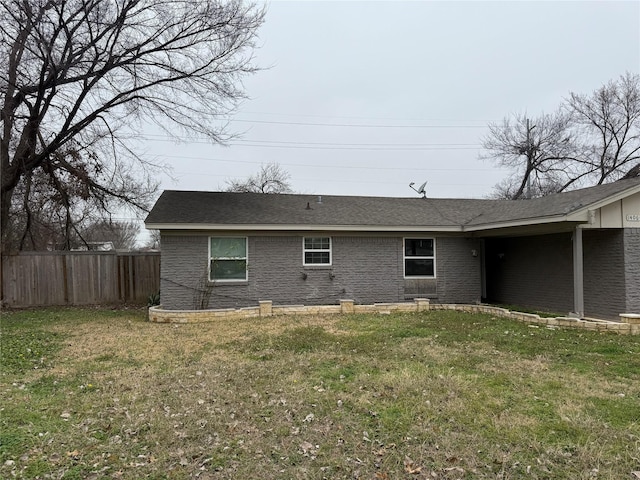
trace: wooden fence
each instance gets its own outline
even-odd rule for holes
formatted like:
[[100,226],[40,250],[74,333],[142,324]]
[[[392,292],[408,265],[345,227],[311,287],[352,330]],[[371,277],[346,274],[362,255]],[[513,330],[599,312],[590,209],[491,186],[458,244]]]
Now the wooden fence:
[[11,307],[49,306],[54,305],[80,305],[128,303],[145,304],[150,294],[159,291],[160,279],[160,254],[156,252],[146,253],[84,252],[20,252],[19,254],[2,257],[2,304]]

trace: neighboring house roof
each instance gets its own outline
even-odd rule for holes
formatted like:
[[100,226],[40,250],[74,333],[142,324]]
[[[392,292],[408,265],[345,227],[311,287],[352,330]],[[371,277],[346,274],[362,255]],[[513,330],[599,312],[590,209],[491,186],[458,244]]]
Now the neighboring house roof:
[[165,190],[145,220],[148,229],[218,229],[285,230],[352,230],[395,231],[400,230],[475,231],[527,225],[563,222],[583,223],[589,221],[588,212],[631,195],[640,192],[640,177],[598,186],[527,200],[409,198],[287,194],[270,194]]

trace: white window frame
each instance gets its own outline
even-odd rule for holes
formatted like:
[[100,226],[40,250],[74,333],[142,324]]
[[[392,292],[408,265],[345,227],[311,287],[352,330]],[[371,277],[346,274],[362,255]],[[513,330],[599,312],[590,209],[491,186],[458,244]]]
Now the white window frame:
[[[302,256],[303,266],[316,267],[321,267],[332,266],[332,262],[333,258],[332,253],[332,237],[328,236],[308,236],[302,238]],[[329,255],[329,263],[306,263],[306,252],[327,252]],[[325,238],[329,240],[329,249],[307,249],[305,243],[305,239],[311,239],[314,238],[318,238],[325,239]]]
[[[249,241],[247,236],[236,236],[214,235],[208,237],[208,274],[207,278],[210,283],[233,283],[248,282],[248,273]],[[245,239],[245,257],[216,257],[215,260],[245,260],[245,275],[244,279],[216,279],[212,278],[211,264],[214,259],[212,256],[211,247],[211,240],[216,238],[239,239]]]
[[[436,239],[433,237],[404,237],[402,243],[403,265],[403,275],[405,279],[431,279],[436,278]],[[406,256],[406,240],[431,240],[433,245],[433,256]],[[433,275],[413,275],[407,276],[406,271],[406,259],[421,260],[433,260]]]

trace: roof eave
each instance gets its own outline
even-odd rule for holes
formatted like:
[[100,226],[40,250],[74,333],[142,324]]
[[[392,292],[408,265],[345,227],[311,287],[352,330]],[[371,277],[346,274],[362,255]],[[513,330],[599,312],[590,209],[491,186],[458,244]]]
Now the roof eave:
[[538,225],[556,223],[589,223],[588,209],[583,212],[577,212],[570,215],[558,215],[509,221],[503,222],[497,222],[478,225],[465,226],[463,231],[468,232],[475,232],[489,230]]
[[396,226],[382,225],[377,226],[369,225],[335,225],[269,224],[216,224],[194,223],[148,223],[144,226],[148,229],[169,230],[248,231],[342,231],[371,232],[403,232],[407,231],[424,232],[441,232],[445,233],[476,232],[488,230],[556,223],[589,223],[588,209],[583,212],[578,212],[568,215],[541,217],[533,219],[526,219],[503,222],[496,222],[479,225],[465,226],[405,225]]
[[329,231],[396,232],[412,231],[427,232],[462,232],[463,228],[459,226],[425,226],[409,225],[405,226],[401,225],[397,226],[383,225],[376,226],[370,225],[329,225],[275,224],[221,224],[189,223],[145,223],[146,229],[169,230],[196,230],[227,231],[232,230],[237,231],[241,230],[246,231]]
[[588,215],[588,211],[593,211],[601,208],[610,204],[621,200],[635,194],[640,193],[640,184],[629,188],[615,194],[607,197],[599,201],[588,204],[577,209],[571,213],[571,216],[576,215]]

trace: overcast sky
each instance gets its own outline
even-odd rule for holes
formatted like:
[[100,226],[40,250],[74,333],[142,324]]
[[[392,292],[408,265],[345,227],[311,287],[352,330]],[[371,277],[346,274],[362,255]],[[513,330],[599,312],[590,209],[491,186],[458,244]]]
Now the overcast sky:
[[400,2],[272,1],[259,34],[261,47],[255,53],[257,65],[266,68],[245,81],[246,94],[251,98],[243,103],[228,128],[243,135],[226,148],[201,142],[176,144],[159,137],[148,137],[147,153],[173,166],[173,179],[163,174],[161,189],[200,190],[223,190],[230,178],[243,178],[259,170],[261,164],[276,162],[291,174],[292,188],[299,193],[381,196],[415,196],[408,183],[428,181],[427,194],[432,197],[485,197],[508,172],[478,158],[487,125],[513,113],[526,112],[532,116],[554,111],[570,92],[589,93],[627,71],[640,74],[640,1],[437,2],[431,1]]

